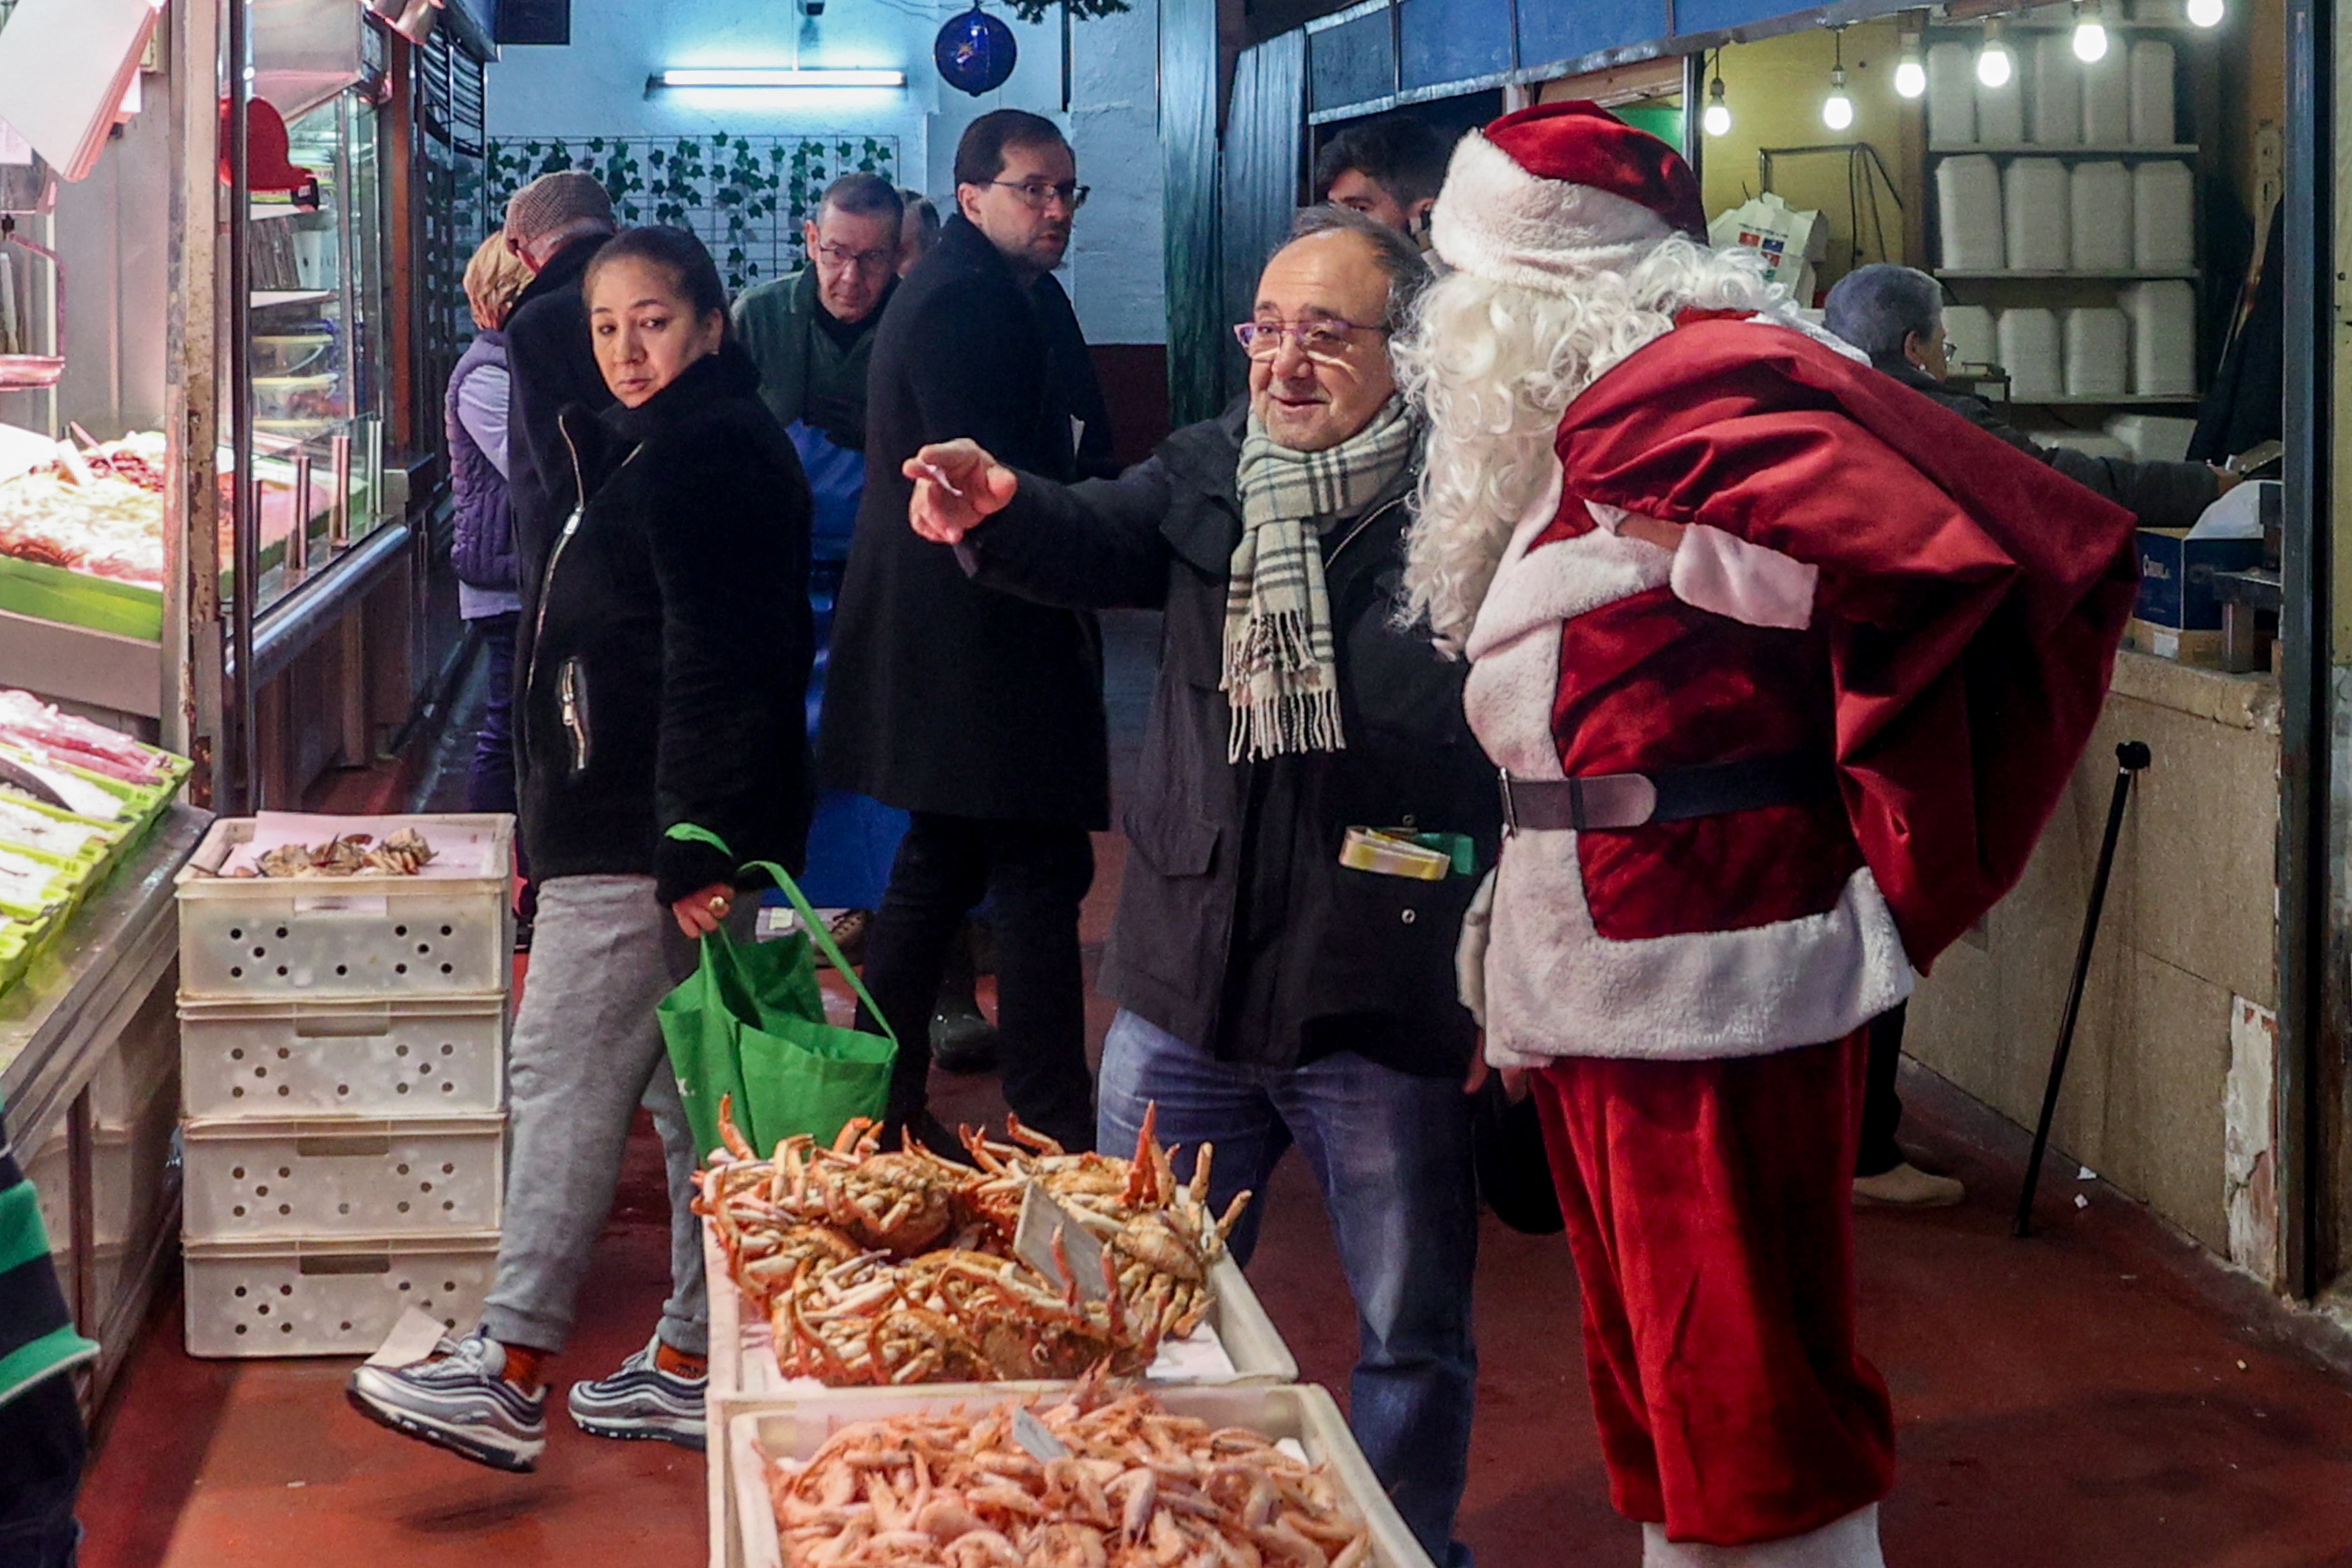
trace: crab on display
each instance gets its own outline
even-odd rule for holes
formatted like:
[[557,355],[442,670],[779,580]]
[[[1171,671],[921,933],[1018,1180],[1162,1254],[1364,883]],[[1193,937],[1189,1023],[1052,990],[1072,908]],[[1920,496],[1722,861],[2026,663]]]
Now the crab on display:
[[[769,1318],[782,1370],[836,1385],[1073,1378],[1097,1367],[1124,1376],[1148,1368],[1164,1339],[1193,1333],[1214,1303],[1211,1275],[1249,1195],[1240,1194],[1220,1217],[1205,1202],[1213,1151],[1203,1145],[1191,1183],[1179,1182],[1148,1111],[1133,1159],[1069,1152],[1009,1117],[1007,1144],[964,1133],[975,1170],[913,1147],[883,1152],[874,1124],[855,1119],[829,1147],[803,1135],[786,1139],[763,1161],[740,1135],[722,1098],[719,1124],[730,1157],[698,1176],[698,1210],[710,1216],[735,1281]],[[1034,1184],[1100,1244],[1101,1299],[1082,1291],[1059,1234],[1052,1244],[1059,1281],[1012,1253],[1024,1197]]]

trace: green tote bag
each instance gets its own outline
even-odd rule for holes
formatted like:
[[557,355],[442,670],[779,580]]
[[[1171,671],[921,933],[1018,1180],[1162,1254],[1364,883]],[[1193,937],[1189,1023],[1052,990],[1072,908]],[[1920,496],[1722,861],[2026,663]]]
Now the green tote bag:
[[[658,1018],[692,1130],[705,1156],[720,1146],[719,1111],[722,1095],[732,1099],[731,1119],[751,1145],[764,1155],[788,1135],[806,1134],[829,1144],[850,1118],[883,1116],[897,1045],[886,1019],[879,1036],[827,1022],[811,946],[812,938],[845,977],[872,1018],[883,1015],[792,878],[773,863],[753,862],[787,895],[799,916],[799,930],[780,940],[740,946],[722,929],[702,939],[698,970],[658,1003]],[[671,835],[725,846],[699,830],[679,828]]]

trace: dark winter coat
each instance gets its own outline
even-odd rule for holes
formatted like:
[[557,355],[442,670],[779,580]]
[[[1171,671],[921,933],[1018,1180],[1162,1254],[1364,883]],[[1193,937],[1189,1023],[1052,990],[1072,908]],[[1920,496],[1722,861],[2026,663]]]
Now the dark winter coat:
[[[944,225],[939,244],[901,284],[877,330],[868,396],[866,484],[833,632],[819,746],[828,783],[908,810],[992,820],[1106,826],[1108,789],[1098,629],[1090,612],[1036,604],[975,587],[947,548],[922,541],[907,526],[911,487],[900,467],[923,444],[967,436],[1023,470],[1066,481],[1086,473],[1080,451],[1108,450],[1108,419],[1072,315],[1050,277],[1026,287],[981,231],[959,216]],[[1087,423],[1074,444],[1072,420]]]
[[450,374],[445,400],[445,424],[450,456],[454,519],[453,566],[460,581],[477,589],[515,591],[519,582],[508,479],[468,432],[458,412],[465,383],[482,370],[507,367],[505,334],[488,329],[478,332]]
[[2220,477],[2200,463],[2134,460],[2093,455],[2063,446],[2040,443],[2008,423],[1984,399],[1949,390],[1925,371],[1905,361],[1880,361],[1878,368],[2018,449],[2043,462],[2061,474],[2133,512],[2145,528],[2189,528],[2220,495]]
[[1163,609],[1160,667],[1134,795],[1122,824],[1131,844],[1102,988],[1154,1024],[1224,1059],[1287,1067],[1343,1048],[1412,1074],[1451,1077],[1466,1071],[1475,1040],[1473,1021],[1456,999],[1454,949],[1475,877],[1426,882],[1352,870],[1338,862],[1349,826],[1471,833],[1491,866],[1500,827],[1495,776],[1465,723],[1460,700],[1467,665],[1442,659],[1425,637],[1393,625],[1411,476],[1402,476],[1360,518],[1339,525],[1323,539],[1346,746],[1340,752],[1228,762],[1229,696],[1219,689],[1230,559],[1243,530],[1234,484],[1244,418],[1240,409],[1171,434],[1152,457],[1118,479],[1061,486],[1024,475],[1013,504],[969,535],[960,553],[978,582],[1055,605]]
[[506,323],[511,387],[509,428],[509,486],[523,601],[519,660],[527,658],[535,609],[533,599],[551,542],[574,502],[573,479],[560,425],[562,411],[575,405],[593,413],[614,402],[594,358],[582,285],[589,263],[605,240],[592,235],[572,242],[556,254],[518,298]]
[[[565,409],[559,429],[588,505],[551,548],[538,601],[539,622],[520,708],[521,818],[526,851],[535,876],[654,874],[663,903],[731,878],[740,862],[763,858],[798,868],[811,808],[803,710],[814,645],[807,587],[811,499],[795,450],[757,395],[757,373],[734,343],[695,364],[640,408]],[[681,822],[709,829],[733,853],[665,837]]]

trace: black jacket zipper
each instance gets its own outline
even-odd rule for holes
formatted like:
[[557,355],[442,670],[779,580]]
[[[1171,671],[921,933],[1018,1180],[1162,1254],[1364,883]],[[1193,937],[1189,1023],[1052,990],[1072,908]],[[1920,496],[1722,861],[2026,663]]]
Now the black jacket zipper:
[[[535,614],[531,654],[527,667],[523,690],[527,695],[537,688],[537,672],[543,648],[544,629],[554,576],[565,549],[582,524],[589,499],[585,493],[584,476],[576,444],[568,424],[559,414],[559,431],[562,434],[573,469],[576,502],[557,538],[541,576]],[[525,700],[521,717],[523,754],[527,759],[531,750],[530,702]],[[574,739],[582,757],[585,751],[585,735],[575,729]],[[624,468],[643,451],[642,442],[618,465]],[[567,723],[571,720],[572,695],[568,692],[562,704]],[[572,768],[575,776],[584,765]]]

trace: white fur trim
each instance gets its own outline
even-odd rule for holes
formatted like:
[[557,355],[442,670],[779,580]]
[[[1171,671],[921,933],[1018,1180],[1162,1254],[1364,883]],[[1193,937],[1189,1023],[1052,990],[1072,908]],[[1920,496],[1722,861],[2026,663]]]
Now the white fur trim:
[[[1835,907],[1822,915],[1738,930],[1618,942],[1601,936],[1589,912],[1574,832],[1524,831],[1507,841],[1496,876],[1485,994],[1488,1059],[1497,1066],[1533,1066],[1563,1055],[1686,1060],[1754,1055],[1840,1038],[1908,997],[1912,974],[1892,916],[1867,868],[1854,873]],[[1520,518],[1469,637],[1465,713],[1491,761],[1519,778],[1564,778],[1553,726],[1565,622],[1670,581],[1678,553],[1598,528],[1569,538],[1535,543],[1556,517],[1563,487],[1558,473]]]
[[1535,1066],[1562,1056],[1662,1060],[1704,1060],[1757,1055],[1840,1039],[1907,998],[1914,980],[1891,914],[1867,867],[1854,873],[1834,907],[1823,914],[1738,929],[1615,942],[1599,935],[1589,909],[1574,831],[1523,830],[1506,841],[1498,869],[1486,975],[1486,1021],[1488,1061],[1497,1066]]
[[1811,623],[1820,568],[1706,525],[1686,524],[1672,564],[1670,583],[1676,597],[1693,607],[1758,627],[1802,630]]
[[1520,779],[1563,778],[1551,721],[1552,703],[1559,686],[1561,628],[1566,620],[1667,582],[1672,556],[1655,546],[1598,530],[1530,549],[1533,539],[1549,527],[1558,510],[1561,486],[1555,461],[1553,479],[1520,520],[1465,648],[1472,663],[1464,697],[1466,716],[1490,759]]
[[1562,293],[1598,272],[1623,267],[1675,231],[1664,217],[1639,204],[1595,187],[1534,175],[1475,130],[1458,141],[1430,220],[1433,246],[1446,265],[1477,276],[1547,292]]
[[1663,1526],[1644,1523],[1643,1568],[1885,1568],[1878,1529],[1878,1505],[1874,1503],[1802,1535],[1736,1547],[1669,1542]]

